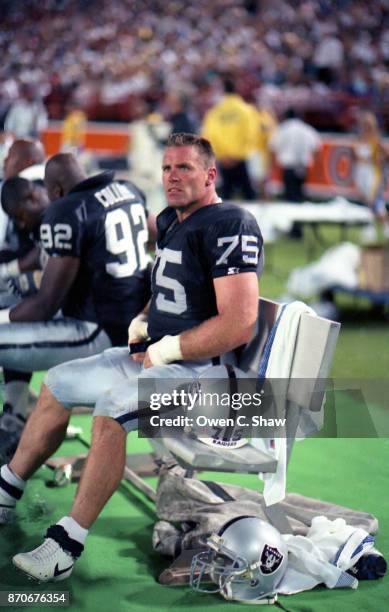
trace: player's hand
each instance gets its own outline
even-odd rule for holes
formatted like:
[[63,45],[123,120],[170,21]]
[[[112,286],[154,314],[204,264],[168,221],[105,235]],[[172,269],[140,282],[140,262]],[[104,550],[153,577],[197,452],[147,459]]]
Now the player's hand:
[[16,259],[6,263],[4,263],[0,264],[0,278],[3,279],[15,278],[19,276],[20,272],[19,263],[17,259]]
[[133,343],[140,342],[148,337],[147,326],[147,316],[141,313],[141,314],[134,318],[131,322],[128,329],[128,342]]
[[168,364],[175,361],[179,361],[183,359],[183,357],[180,346],[180,336],[172,336],[168,335],[151,345],[146,352],[143,363],[143,367],[147,369],[154,366],[160,366]]

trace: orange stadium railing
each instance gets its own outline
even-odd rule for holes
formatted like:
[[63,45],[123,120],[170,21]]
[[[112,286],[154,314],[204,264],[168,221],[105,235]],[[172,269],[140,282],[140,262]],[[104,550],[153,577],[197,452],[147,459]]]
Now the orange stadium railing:
[[[309,172],[307,183],[307,194],[313,197],[328,197],[341,196],[354,199],[357,195],[353,180],[352,136],[322,134],[322,148]],[[127,155],[130,142],[128,124],[89,123],[86,135],[86,149],[94,152],[99,156],[111,156],[122,157]],[[52,155],[60,150],[61,136],[61,122],[52,122],[51,126],[41,135],[47,155]],[[281,188],[280,168],[274,167],[271,176],[271,183],[276,191]],[[386,196],[389,200],[389,189],[386,189]]]

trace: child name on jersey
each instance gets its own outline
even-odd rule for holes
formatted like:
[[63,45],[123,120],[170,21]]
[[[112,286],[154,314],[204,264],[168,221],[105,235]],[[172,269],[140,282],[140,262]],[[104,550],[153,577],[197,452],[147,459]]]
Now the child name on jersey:
[[130,190],[128,186],[120,183],[114,182],[104,188],[100,191],[95,193],[95,196],[102,205],[106,208],[110,207],[118,203],[128,200],[132,200],[137,197],[135,193]]

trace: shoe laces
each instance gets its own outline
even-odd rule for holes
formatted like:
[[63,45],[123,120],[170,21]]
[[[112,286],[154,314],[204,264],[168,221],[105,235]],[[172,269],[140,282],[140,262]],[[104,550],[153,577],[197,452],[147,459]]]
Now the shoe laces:
[[72,556],[61,548],[61,547],[56,541],[51,538],[47,538],[41,545],[30,553],[38,563],[45,563],[49,562],[56,557],[59,551],[67,555],[72,559]]

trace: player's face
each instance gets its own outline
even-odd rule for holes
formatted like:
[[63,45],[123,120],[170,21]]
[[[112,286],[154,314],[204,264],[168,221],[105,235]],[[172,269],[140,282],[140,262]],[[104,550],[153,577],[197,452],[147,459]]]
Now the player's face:
[[162,165],[163,177],[163,185],[168,205],[179,210],[183,211],[194,205],[198,205],[209,204],[210,187],[214,182],[214,168],[206,168],[204,161],[195,147],[189,146],[180,146],[178,147],[168,147],[165,152]]
[[38,185],[33,185],[23,200],[22,207],[18,212],[15,220],[20,229],[27,231],[34,231],[40,224],[43,214],[49,203],[48,197],[45,189]]

